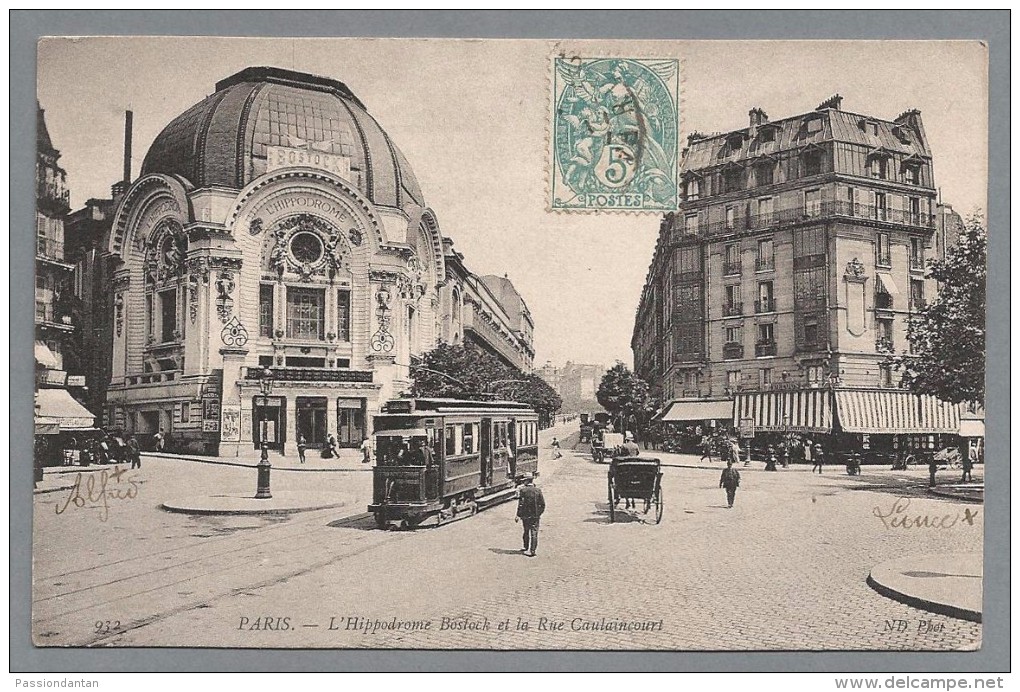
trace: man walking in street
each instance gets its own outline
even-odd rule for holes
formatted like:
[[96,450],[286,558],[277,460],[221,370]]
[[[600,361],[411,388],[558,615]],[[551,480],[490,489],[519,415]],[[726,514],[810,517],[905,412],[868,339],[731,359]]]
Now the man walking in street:
[[524,479],[525,485],[520,489],[518,505],[515,521],[523,522],[523,554],[532,558],[537,554],[539,523],[541,516],[545,509],[545,501],[541,489],[534,486],[532,474],[525,474]]
[[163,427],[159,431],[154,437],[154,448],[157,453],[161,453],[165,451],[166,445],[166,438]]
[[299,435],[297,446],[299,457],[299,462],[303,465],[305,462],[305,454],[307,447],[307,440],[303,435]]
[[707,458],[710,464],[712,461],[712,440],[708,435],[704,435],[701,440],[702,453],[701,460],[702,462]]
[[372,456],[371,439],[367,436],[366,436],[360,446],[363,456],[362,463],[370,463]]
[[968,448],[968,453],[962,460],[963,473],[961,482],[968,482],[972,481],[972,469],[977,460],[977,447],[971,444]]
[[130,461],[130,469],[141,468],[140,457],[140,448],[138,443],[133,434],[128,434],[126,443],[128,454]]
[[719,487],[725,488],[727,497],[728,507],[732,509],[735,498],[735,494],[740,482],[740,475],[738,470],[734,468],[732,460],[728,460],[726,468],[722,472],[720,480]]
[[822,475],[823,461],[823,449],[820,442],[815,442],[812,450],[812,454],[814,461],[812,468],[812,474],[817,468],[818,473]]
[[561,451],[560,444],[557,437],[554,437],[552,441],[551,446],[554,451],[554,459],[558,459],[563,456]]
[[930,479],[929,487],[936,487],[936,474],[938,470],[938,462],[934,455],[930,455],[929,458],[929,465],[928,463]]

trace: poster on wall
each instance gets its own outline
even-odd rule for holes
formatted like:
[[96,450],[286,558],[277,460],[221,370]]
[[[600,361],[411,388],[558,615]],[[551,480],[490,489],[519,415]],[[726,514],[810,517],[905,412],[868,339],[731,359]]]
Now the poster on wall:
[[221,440],[227,442],[240,440],[240,407],[236,405],[223,405],[221,411]]

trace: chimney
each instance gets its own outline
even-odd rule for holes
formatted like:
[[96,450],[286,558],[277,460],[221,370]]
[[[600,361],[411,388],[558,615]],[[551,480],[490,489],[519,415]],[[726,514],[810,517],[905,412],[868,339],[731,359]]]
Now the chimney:
[[765,111],[760,108],[754,108],[749,111],[749,124],[751,128],[759,127],[768,122],[768,117]]
[[840,110],[841,108],[842,97],[837,93],[820,104],[815,110],[817,111],[829,109]]
[[126,186],[130,186],[131,178],[132,135],[133,112],[128,109],[125,113],[124,150],[123,173],[122,180]]

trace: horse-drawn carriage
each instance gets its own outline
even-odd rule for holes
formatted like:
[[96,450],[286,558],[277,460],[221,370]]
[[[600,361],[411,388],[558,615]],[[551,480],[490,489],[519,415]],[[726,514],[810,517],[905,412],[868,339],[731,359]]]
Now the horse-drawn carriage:
[[608,474],[608,493],[610,521],[614,523],[619,500],[644,500],[644,513],[646,514],[654,507],[656,524],[661,522],[663,512],[662,479],[661,462],[656,458],[623,457],[612,460]]

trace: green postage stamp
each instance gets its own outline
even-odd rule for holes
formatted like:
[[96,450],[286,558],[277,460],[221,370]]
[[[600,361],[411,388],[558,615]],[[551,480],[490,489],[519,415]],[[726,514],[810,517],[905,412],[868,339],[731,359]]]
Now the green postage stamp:
[[551,208],[555,210],[655,212],[673,211],[677,208],[678,190],[677,186],[679,61],[674,59],[604,58],[559,57],[554,58],[550,183]]

